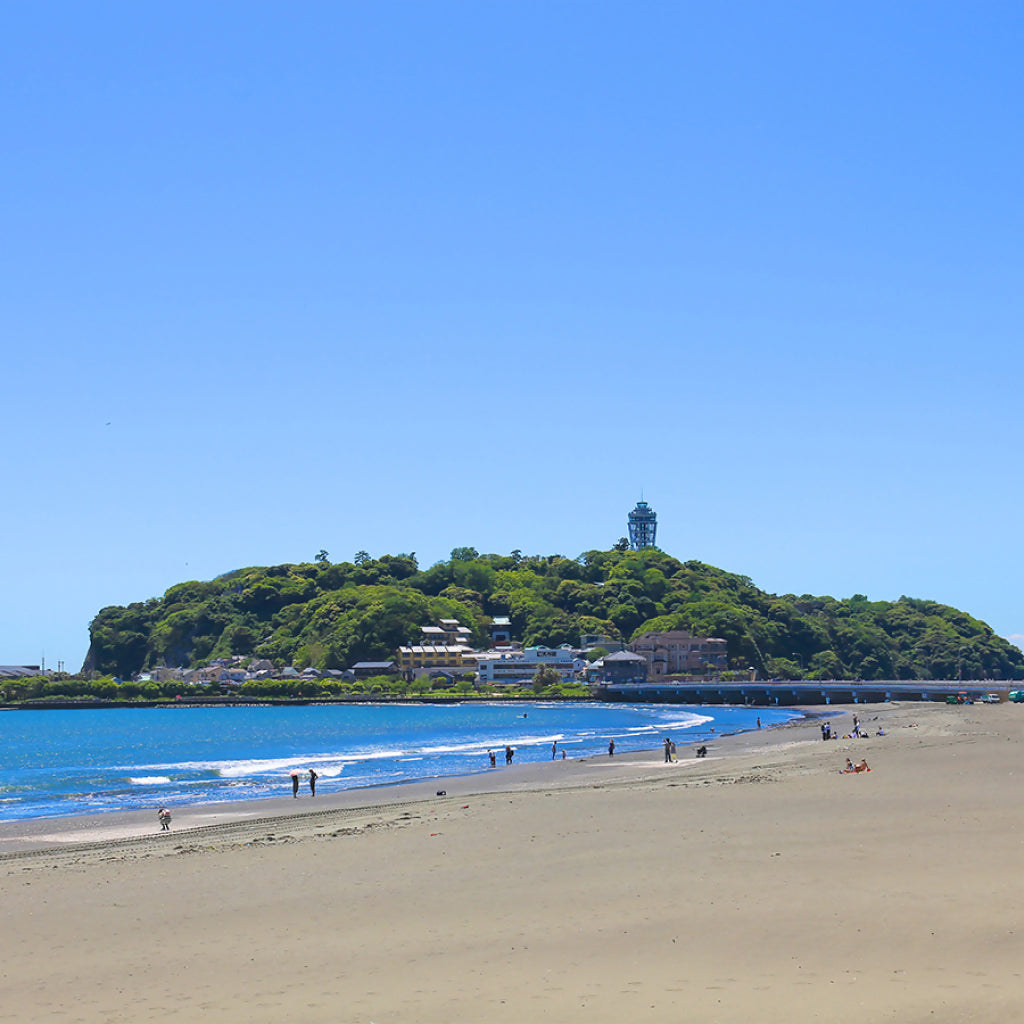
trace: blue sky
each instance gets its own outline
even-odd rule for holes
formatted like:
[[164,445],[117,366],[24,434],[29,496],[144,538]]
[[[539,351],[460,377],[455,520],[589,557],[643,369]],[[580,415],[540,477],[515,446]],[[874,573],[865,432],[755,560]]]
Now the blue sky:
[[745,574],[770,592],[931,598],[969,610],[1004,636],[1024,634],[1020,599],[1022,249],[1021,6],[996,3],[287,3],[49,4],[0,7],[4,156],[0,163],[0,371],[4,501],[0,501],[0,663],[82,663],[90,618],[102,607],[160,595],[170,585],[243,566],[406,551],[428,566],[457,546],[572,555],[613,544],[641,491],[658,513],[661,548]]

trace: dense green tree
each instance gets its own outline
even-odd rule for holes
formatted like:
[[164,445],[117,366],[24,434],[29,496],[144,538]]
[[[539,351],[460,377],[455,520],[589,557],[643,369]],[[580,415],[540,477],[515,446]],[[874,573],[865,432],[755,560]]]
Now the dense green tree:
[[540,667],[533,676],[531,682],[533,692],[538,695],[551,687],[559,685],[562,680],[561,674],[554,667],[545,665]]
[[350,562],[332,564],[325,558],[308,563],[242,568],[207,582],[189,581],[172,586],[161,598],[101,610],[93,620],[87,669],[123,679],[156,665],[198,666],[216,658],[237,655],[267,658],[277,665],[310,665],[319,669],[346,668],[356,661],[392,658],[397,647],[419,638],[420,625],[455,617],[470,629],[473,644],[485,646],[492,617],[509,615],[516,638],[527,644],[577,644],[584,633],[626,640],[642,632],[682,629],[727,640],[731,669],[770,675],[818,678],[1024,678],[1024,656],[982,622],[961,611],[932,601],[903,597],[895,602],[874,602],[860,594],[846,600],[808,595],[773,595],[757,589],[749,578],[695,561],[684,562],[654,548],[634,551],[620,545],[609,551],[586,551],[578,557],[481,554],[471,547],[454,548],[451,559],[420,570],[414,554],[385,555],[374,560],[363,550]]

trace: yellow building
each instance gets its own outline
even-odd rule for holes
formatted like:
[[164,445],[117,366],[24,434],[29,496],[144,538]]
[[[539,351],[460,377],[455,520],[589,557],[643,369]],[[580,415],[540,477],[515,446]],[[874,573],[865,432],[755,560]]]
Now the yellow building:
[[464,656],[469,649],[462,645],[432,644],[405,646],[398,648],[398,659],[401,669],[430,668],[461,668],[464,664]]

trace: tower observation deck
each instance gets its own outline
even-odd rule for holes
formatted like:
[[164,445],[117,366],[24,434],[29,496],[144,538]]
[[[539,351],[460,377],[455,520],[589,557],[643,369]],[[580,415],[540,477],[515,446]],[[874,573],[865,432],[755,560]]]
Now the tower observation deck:
[[634,509],[628,514],[628,524],[630,547],[634,550],[655,546],[657,523],[657,518],[655,513],[645,501],[639,501]]

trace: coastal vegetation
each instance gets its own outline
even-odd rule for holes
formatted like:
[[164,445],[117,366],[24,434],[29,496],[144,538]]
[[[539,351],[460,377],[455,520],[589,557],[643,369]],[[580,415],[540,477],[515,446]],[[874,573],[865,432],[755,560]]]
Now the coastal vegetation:
[[12,704],[56,704],[105,702],[164,703],[181,701],[220,702],[235,700],[245,702],[324,702],[406,700],[441,702],[448,700],[511,698],[533,699],[537,697],[578,699],[590,696],[586,684],[562,682],[556,671],[554,679],[535,680],[529,691],[475,684],[470,677],[456,680],[420,678],[408,680],[400,676],[385,675],[354,681],[325,678],[282,679],[272,678],[246,681],[226,695],[221,685],[215,682],[184,685],[180,680],[156,681],[152,680],[124,681],[112,676],[34,676],[4,680],[0,685],[0,702]]
[[102,609],[90,625],[91,645],[83,672],[127,678],[156,666],[202,667],[215,659],[238,655],[301,668],[344,669],[359,661],[391,659],[398,647],[415,640],[422,625],[454,617],[471,630],[470,643],[486,648],[494,616],[509,616],[514,637],[524,645],[577,645],[584,633],[624,642],[643,632],[676,629],[727,639],[730,671],[755,671],[763,678],[851,679],[1024,678],[1024,655],[983,622],[962,611],[931,600],[903,597],[896,601],[872,601],[859,593],[849,598],[767,593],[746,577],[696,561],[681,561],[658,549],[624,550],[621,542],[609,551],[587,551],[578,557],[481,554],[471,547],[455,548],[448,559],[421,570],[414,554],[371,556],[362,550],[350,561],[333,563],[323,550],[309,563],[238,569],[211,580],[180,582],[158,598]]

